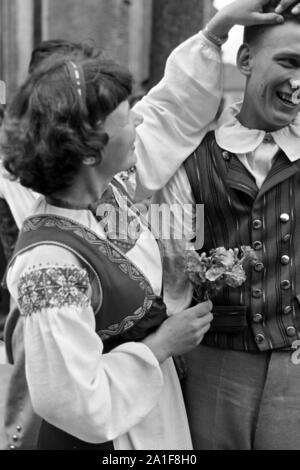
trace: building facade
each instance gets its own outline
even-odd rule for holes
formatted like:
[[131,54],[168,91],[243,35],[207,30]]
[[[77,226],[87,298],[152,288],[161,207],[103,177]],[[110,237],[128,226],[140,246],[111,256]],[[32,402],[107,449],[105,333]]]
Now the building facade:
[[108,51],[110,55],[123,64],[128,66],[133,73],[136,81],[136,90],[147,89],[161,78],[165,61],[171,50],[183,40],[200,30],[213,13],[212,0],[69,0],[0,0],[0,79],[6,82],[8,102],[17,86],[25,79],[31,51],[42,39],[61,38],[77,42],[88,41]]

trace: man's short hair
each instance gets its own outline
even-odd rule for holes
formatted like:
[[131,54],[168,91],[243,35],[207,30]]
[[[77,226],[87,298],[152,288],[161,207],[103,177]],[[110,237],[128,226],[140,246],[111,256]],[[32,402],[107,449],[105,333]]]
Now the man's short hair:
[[[253,45],[259,43],[261,38],[268,28],[275,25],[263,24],[261,25],[248,26],[244,28],[244,37],[243,42],[249,45]],[[292,14],[291,10],[295,4],[299,3],[299,1],[295,0],[295,2],[287,9],[282,13],[282,15],[286,21],[294,22],[300,24],[300,16]],[[266,13],[274,12],[275,8],[279,5],[279,0],[270,0],[263,8],[263,12]]]

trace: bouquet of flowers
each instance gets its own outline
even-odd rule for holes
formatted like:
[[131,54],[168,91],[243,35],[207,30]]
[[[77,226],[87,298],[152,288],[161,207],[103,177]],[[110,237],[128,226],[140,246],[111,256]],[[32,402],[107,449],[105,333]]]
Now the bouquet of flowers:
[[204,252],[199,255],[192,246],[189,250],[186,259],[186,271],[190,280],[194,286],[197,301],[204,301],[209,299],[212,294],[225,285],[235,288],[241,286],[246,280],[246,276],[245,269],[251,264],[256,261],[256,255],[250,246],[242,246],[241,247],[227,250],[223,247],[219,247],[210,251],[209,256]]

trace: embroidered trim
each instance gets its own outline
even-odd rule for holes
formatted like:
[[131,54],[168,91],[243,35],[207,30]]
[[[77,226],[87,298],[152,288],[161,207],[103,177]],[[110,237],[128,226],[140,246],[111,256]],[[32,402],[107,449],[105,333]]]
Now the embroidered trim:
[[[58,228],[67,231],[71,231],[79,237],[94,245],[96,245],[99,251],[112,262],[117,264],[119,269],[133,280],[138,282],[140,288],[144,291],[146,296],[154,294],[150,283],[146,277],[139,270],[123,253],[108,240],[101,239],[92,231],[84,226],[65,217],[61,216],[56,216],[36,215],[25,220],[22,230],[24,232],[35,231],[42,227]],[[15,259],[13,258],[11,262]]]
[[[50,240],[44,240],[41,242],[37,242],[32,244],[24,249],[18,251],[16,255],[10,260],[10,266],[14,262],[15,258],[21,254],[25,253],[28,249],[32,249],[40,246],[47,245],[56,246],[64,249],[72,253],[82,261],[86,266],[86,267],[90,269],[91,273],[89,276],[91,287],[93,284],[93,277],[91,280],[91,274],[95,277],[99,291],[99,299],[97,307],[93,309],[96,316],[99,312],[102,305],[103,295],[102,286],[98,275],[96,271],[90,263],[81,255],[75,250],[69,246],[61,243]],[[94,301],[92,299],[91,303]]]
[[107,329],[103,330],[97,331],[98,334],[102,340],[108,339],[109,337],[117,335],[124,332],[134,326],[137,321],[145,316],[145,314],[149,311],[152,306],[153,302],[152,300],[146,297],[144,300],[143,306],[137,309],[134,314],[125,318],[119,323],[112,325],[110,325]]
[[75,266],[37,268],[33,266],[21,276],[18,287],[18,300],[22,316],[30,316],[34,313],[38,313],[42,308],[58,308],[74,306],[77,307],[86,307],[90,305],[90,300],[87,294],[88,289],[90,285],[88,276],[86,271]]

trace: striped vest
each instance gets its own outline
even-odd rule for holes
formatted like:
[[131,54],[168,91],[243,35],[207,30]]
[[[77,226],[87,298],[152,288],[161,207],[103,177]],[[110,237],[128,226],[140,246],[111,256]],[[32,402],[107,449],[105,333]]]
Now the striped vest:
[[[210,132],[198,148],[187,160],[185,166],[196,203],[205,205],[205,231],[203,252],[223,245],[227,249],[250,244],[256,251],[258,260],[247,274],[247,282],[240,288],[222,288],[212,300],[217,314],[222,317],[226,329],[216,329],[207,334],[204,341],[207,345],[240,350],[258,350],[262,351],[281,348],[290,348],[294,341],[300,338],[300,244],[300,192],[297,198],[297,190],[300,190],[300,159],[292,164],[281,150],[276,156],[272,167],[261,188],[257,187],[253,177],[234,154],[225,151],[217,145],[214,134]],[[245,315],[245,326],[232,332],[226,326],[226,321],[230,322],[230,311],[240,313],[244,309]]]

